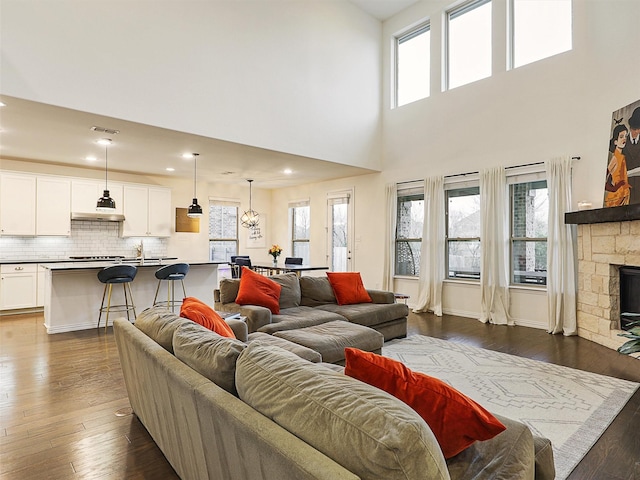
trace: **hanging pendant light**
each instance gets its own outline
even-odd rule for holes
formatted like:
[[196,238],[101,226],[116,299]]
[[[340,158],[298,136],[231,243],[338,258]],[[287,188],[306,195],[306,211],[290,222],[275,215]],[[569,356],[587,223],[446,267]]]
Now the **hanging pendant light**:
[[255,228],[259,223],[259,214],[252,209],[252,202],[251,191],[252,193],[251,187],[253,180],[248,180],[250,189],[250,201],[249,210],[244,212],[241,218],[241,225],[246,228]]
[[108,188],[108,147],[111,143],[111,139],[105,138],[98,141],[97,143],[105,146],[105,188],[103,192],[103,196],[98,199],[96,209],[97,211],[106,212],[113,212],[116,207],[115,201],[111,197]]
[[192,204],[188,208],[187,216],[191,218],[197,218],[201,217],[203,213],[202,208],[198,203],[196,192],[197,165],[197,158],[199,155],[199,153],[193,153],[192,155],[194,159],[194,196]]

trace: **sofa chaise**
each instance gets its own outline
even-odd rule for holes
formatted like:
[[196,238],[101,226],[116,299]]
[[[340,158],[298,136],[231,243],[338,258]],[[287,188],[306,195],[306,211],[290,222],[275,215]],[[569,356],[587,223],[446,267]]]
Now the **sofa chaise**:
[[[155,306],[139,314],[134,325],[123,318],[114,320],[114,331],[127,390],[133,411],[146,428],[181,479],[270,480],[405,480],[432,479],[439,480],[496,479],[513,480],[554,479],[553,460],[549,441],[534,438],[525,424],[498,416],[507,429],[490,440],[475,443],[453,458],[445,459],[428,425],[407,405],[383,391],[343,374],[341,367],[312,362],[289,350],[285,340],[278,345],[224,338],[187,319]],[[231,327],[242,336],[243,322],[237,321]]]
[[396,303],[393,292],[366,289],[373,302],[344,305],[339,305],[327,277],[297,276],[294,272],[267,277],[282,286],[280,297],[280,314],[273,314],[267,307],[255,305],[239,305],[236,301],[240,284],[239,279],[221,279],[219,289],[214,290],[214,308],[218,311],[237,313],[245,316],[249,332],[256,331],[273,334],[279,331],[310,327],[338,320],[343,320],[374,329],[383,334],[385,341],[395,338],[405,337],[407,333],[408,306],[402,303]]

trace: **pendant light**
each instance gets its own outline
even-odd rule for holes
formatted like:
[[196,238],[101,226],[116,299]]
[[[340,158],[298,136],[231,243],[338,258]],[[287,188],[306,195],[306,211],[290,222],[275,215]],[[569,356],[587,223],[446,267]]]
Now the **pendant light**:
[[259,214],[252,209],[252,202],[251,191],[252,193],[251,187],[253,180],[248,179],[250,191],[250,199],[249,210],[244,212],[241,218],[241,225],[246,228],[255,228],[259,223]]
[[96,209],[97,211],[106,212],[113,212],[116,207],[115,201],[111,197],[108,188],[108,147],[111,143],[111,139],[106,138],[98,140],[97,144],[98,143],[105,146],[105,188],[103,192],[103,196],[98,199]]
[[191,218],[197,218],[201,217],[203,213],[202,208],[198,203],[196,192],[197,165],[197,158],[199,155],[199,153],[193,153],[192,155],[194,159],[194,196],[192,204],[188,208],[187,216]]

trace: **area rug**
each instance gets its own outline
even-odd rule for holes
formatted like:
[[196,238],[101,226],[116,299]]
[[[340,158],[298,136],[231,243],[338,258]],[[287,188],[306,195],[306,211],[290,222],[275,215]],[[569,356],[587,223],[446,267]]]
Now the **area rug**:
[[490,411],[525,423],[535,435],[546,437],[551,440],[553,447],[557,480],[565,479],[611,423],[638,387],[637,383],[520,357],[424,336],[419,335],[385,343],[382,355],[399,360],[412,369],[441,379],[475,400]]

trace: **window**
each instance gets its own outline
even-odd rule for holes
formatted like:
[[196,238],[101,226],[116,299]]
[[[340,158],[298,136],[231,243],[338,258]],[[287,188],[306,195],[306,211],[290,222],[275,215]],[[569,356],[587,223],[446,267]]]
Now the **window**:
[[429,96],[430,92],[430,24],[424,24],[396,38],[396,106],[401,106]]
[[218,201],[213,200],[209,206],[209,237],[210,261],[223,262],[229,262],[232,255],[237,255],[238,249],[238,212],[239,204],[230,202]]
[[398,191],[395,249],[395,275],[415,276],[418,277],[420,273],[420,258],[424,217],[424,192],[422,187],[402,190]]
[[522,183],[517,183],[510,185],[511,209],[511,267],[513,284],[540,285],[546,285],[547,273],[547,247],[548,213],[549,205],[546,179]]
[[511,67],[515,68],[570,50],[572,46],[572,5],[571,0],[511,0],[510,6],[511,38]]
[[479,186],[463,187],[446,190],[446,244],[447,252],[446,259],[447,279],[469,279],[480,280],[480,197]]
[[303,264],[310,264],[310,208],[308,200],[294,204],[290,204],[289,208],[291,221],[292,256],[303,258]]
[[492,6],[490,0],[477,0],[447,12],[447,88],[452,89],[490,76],[492,67],[491,42],[492,30],[491,26]]

